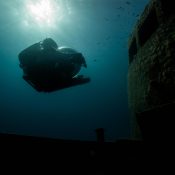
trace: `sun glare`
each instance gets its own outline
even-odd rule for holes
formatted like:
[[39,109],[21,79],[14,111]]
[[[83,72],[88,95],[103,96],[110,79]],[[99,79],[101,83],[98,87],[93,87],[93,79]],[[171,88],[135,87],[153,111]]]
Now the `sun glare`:
[[57,20],[61,19],[62,15],[61,16],[61,11],[62,11],[58,4],[57,4],[52,0],[38,0],[33,1],[28,1],[27,6],[28,12],[30,17],[32,17],[35,23],[39,24],[38,25],[46,27],[47,26],[53,26],[56,21]]

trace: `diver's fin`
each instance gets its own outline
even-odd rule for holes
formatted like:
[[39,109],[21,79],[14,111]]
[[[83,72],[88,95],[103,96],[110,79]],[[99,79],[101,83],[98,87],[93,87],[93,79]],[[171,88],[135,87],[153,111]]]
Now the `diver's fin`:
[[69,80],[63,81],[59,81],[51,80],[47,82],[45,82],[35,79],[33,79],[27,76],[24,76],[23,79],[28,83],[36,90],[39,92],[50,92],[63,89],[75,86],[84,84],[90,82],[90,78],[89,77],[85,77],[82,75],[78,75],[80,76],[77,76]]

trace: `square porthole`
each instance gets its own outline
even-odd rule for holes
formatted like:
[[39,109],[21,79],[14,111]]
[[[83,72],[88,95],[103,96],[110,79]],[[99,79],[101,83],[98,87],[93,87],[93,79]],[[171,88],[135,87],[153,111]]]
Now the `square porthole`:
[[162,8],[163,11],[166,16],[173,14],[175,14],[175,8],[174,1],[168,0],[170,1],[164,0],[160,0]]

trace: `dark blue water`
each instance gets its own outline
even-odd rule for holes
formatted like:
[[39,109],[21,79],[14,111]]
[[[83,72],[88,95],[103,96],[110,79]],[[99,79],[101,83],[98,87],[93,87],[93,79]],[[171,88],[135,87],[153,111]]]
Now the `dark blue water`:
[[[139,16],[148,2],[148,0],[59,0],[45,0],[45,2],[34,0],[8,0],[0,2],[0,102],[0,133],[17,133],[17,134],[67,139],[96,140],[95,129],[101,127],[105,129],[105,137],[107,141],[114,141],[118,139],[126,138],[130,138],[130,114],[128,109],[127,88],[128,52],[127,44],[129,36]],[[80,74],[91,77],[91,82],[86,84],[48,93],[38,92],[34,89],[22,79],[22,70],[19,66],[18,53],[30,45],[47,37],[51,37],[57,42],[59,46],[66,46],[71,47],[83,53],[87,61],[88,69],[82,68]]]

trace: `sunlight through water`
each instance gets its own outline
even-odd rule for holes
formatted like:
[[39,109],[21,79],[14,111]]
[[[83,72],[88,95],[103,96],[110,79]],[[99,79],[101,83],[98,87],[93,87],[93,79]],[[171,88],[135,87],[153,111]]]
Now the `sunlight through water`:
[[34,0],[36,1],[31,0],[27,0],[26,3],[27,16],[27,20],[25,22],[26,26],[30,24],[31,22],[35,24],[33,25],[37,25],[41,27],[53,27],[57,24],[56,23],[62,20],[64,15],[64,10],[59,3],[59,1],[49,0]]

